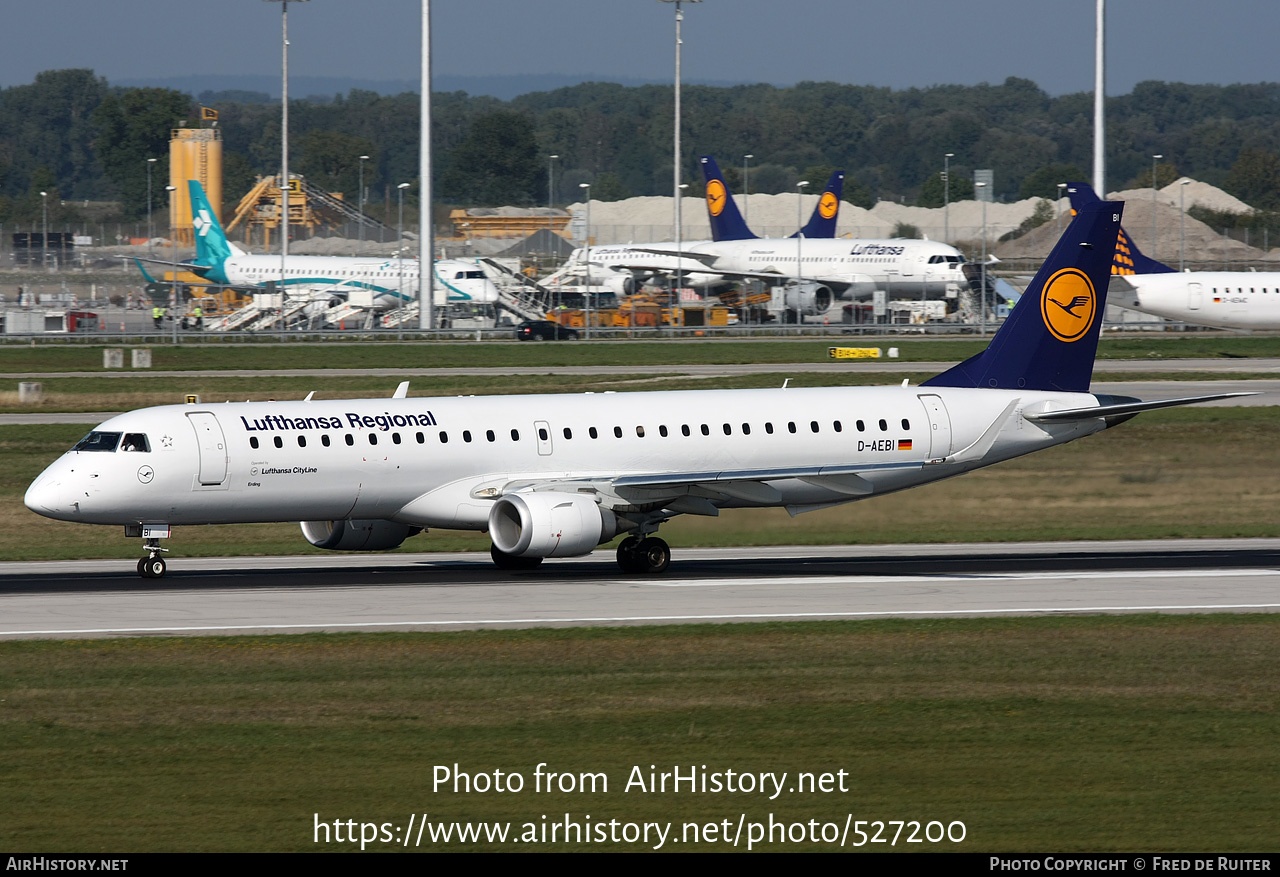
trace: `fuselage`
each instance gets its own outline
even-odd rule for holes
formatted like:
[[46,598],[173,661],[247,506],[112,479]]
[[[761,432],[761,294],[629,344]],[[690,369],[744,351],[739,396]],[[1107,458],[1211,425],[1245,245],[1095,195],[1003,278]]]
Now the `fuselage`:
[[[206,277],[228,285],[265,287],[269,283],[282,287],[286,293],[328,294],[339,297],[353,290],[368,290],[374,293],[374,306],[380,309],[394,308],[417,301],[419,288],[419,259],[318,256],[289,256],[284,262],[283,272],[280,257],[268,255],[232,255],[218,266],[205,270]],[[475,261],[451,259],[435,261],[434,299],[436,305],[457,304],[492,304],[498,302],[498,289]]]
[[[711,242],[705,241],[684,242],[679,248],[673,243],[592,247],[590,261],[610,267],[684,272],[692,276],[721,274],[725,280],[758,275],[777,275],[779,279],[798,278],[827,285],[847,298],[867,298],[876,290],[884,290],[892,295],[940,297],[967,284],[961,268],[965,258],[953,247],[937,242],[909,239],[868,240],[783,238]],[[692,255],[679,257],[665,253],[669,250]]]
[[[687,508],[696,501],[710,514],[723,507],[780,506],[801,510],[911,487],[1104,429],[1103,420],[1037,425],[1021,413],[1096,405],[1092,394],[952,388],[873,387],[238,403],[170,406],[138,410],[109,419],[45,470],[25,494],[26,506],[45,517],[96,524],[182,524],[359,519],[384,519],[420,527],[485,529],[494,498],[529,487],[590,495],[607,508]],[[671,475],[687,488],[622,488],[630,477]],[[948,459],[978,442],[982,461],[961,466]],[[741,472],[760,473],[747,482],[732,480]]]
[[1280,272],[1186,272],[1175,273],[1125,275],[1123,279],[1133,289],[1111,288],[1110,301],[1119,306],[1178,321],[1229,329],[1280,329]]

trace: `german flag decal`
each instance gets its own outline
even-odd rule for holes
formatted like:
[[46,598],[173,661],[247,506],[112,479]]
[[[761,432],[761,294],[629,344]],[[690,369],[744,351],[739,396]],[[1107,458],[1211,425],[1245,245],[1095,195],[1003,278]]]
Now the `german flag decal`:
[[897,443],[897,449],[901,451],[904,450],[912,450],[913,444],[913,440],[909,439],[899,439]]

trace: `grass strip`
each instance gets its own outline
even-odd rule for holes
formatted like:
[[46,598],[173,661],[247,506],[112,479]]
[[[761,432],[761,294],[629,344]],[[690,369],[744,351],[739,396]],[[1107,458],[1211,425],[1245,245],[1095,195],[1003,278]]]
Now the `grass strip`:
[[[543,344],[468,341],[403,343],[392,341],[336,343],[277,343],[265,336],[262,343],[212,343],[152,346],[152,368],[159,370],[326,368],[365,368],[405,366],[438,367],[575,366],[609,364],[717,364],[826,361],[829,346],[899,348],[901,360],[928,362],[962,360],[986,347],[988,337],[937,338],[834,336],[828,338],[724,340],[705,338],[693,340],[655,340],[643,335],[633,340]],[[1197,333],[1139,333],[1135,336],[1105,337],[1099,343],[1100,358],[1125,359],[1280,357],[1280,336]],[[135,345],[90,345],[49,342],[36,345],[0,345],[0,372],[53,372],[102,370],[102,349]]]
[[[518,824],[573,819],[704,823],[732,819],[846,823],[844,818],[964,821],[965,843],[900,845],[895,849],[983,851],[1258,851],[1273,847],[1280,794],[1280,678],[1274,672],[1280,615],[1217,615],[825,622],[636,628],[0,643],[0,846],[11,851],[313,851],[314,819],[406,824],[410,812],[443,821],[500,820]],[[847,772],[846,792],[762,794],[623,791],[634,766],[647,778],[654,771],[726,771]],[[435,767],[456,765],[468,773],[520,772],[526,783],[520,794],[433,792]],[[545,771],[606,774],[609,791],[535,792],[532,775],[541,761]],[[538,844],[533,850],[645,848],[643,844],[562,844]],[[771,850],[834,849],[831,845],[787,842],[764,846]],[[453,843],[426,848],[494,850],[494,845]],[[728,848],[720,843],[674,849]]]

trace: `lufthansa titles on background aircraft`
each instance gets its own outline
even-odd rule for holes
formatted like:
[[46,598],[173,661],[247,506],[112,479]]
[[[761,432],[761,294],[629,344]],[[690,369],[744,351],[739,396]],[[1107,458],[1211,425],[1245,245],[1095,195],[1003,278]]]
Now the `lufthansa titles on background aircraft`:
[[1092,324],[1097,308],[1097,297],[1090,279],[1079,269],[1070,268],[1057,271],[1047,282],[1041,295],[1041,312],[1045,325],[1054,337],[1065,342],[1074,342],[1084,336]]
[[716,179],[712,179],[706,185],[706,199],[709,211],[712,216],[719,216],[723,211],[726,201],[726,191],[723,183]]
[[891,246],[876,244],[865,244],[850,248],[850,255],[857,255],[896,256],[902,255],[905,250],[905,246]]
[[431,411],[417,414],[393,414],[389,412],[374,416],[345,412],[346,422],[339,416],[301,417],[286,417],[274,414],[259,418],[239,417],[248,432],[313,429],[322,429],[365,428],[385,431],[395,427],[420,426],[438,426],[437,421]]
[[821,195],[818,207],[819,215],[824,219],[831,219],[836,215],[839,204],[838,200],[833,192],[827,191]]

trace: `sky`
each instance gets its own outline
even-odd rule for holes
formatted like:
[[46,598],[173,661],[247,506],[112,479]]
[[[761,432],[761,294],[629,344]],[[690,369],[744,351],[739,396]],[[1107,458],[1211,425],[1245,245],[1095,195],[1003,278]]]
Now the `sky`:
[[[807,79],[903,88],[947,84],[999,83],[1011,75],[1033,80],[1052,95],[1092,90],[1094,0],[882,0],[872,3],[849,0],[685,0],[683,79],[690,82],[790,84]],[[39,3],[10,4],[5,13],[5,45],[0,54],[0,86],[24,85],[42,70],[89,67],[113,83],[197,75],[280,75],[281,4],[259,0],[71,0],[57,6],[57,16]],[[558,74],[595,79],[670,81],[673,75],[674,4],[655,0],[436,0],[432,3],[433,69],[436,76],[508,76]],[[1280,80],[1274,43],[1280,20],[1280,4],[1273,0],[1110,0],[1108,7],[1108,94],[1124,94],[1146,79],[1223,84]],[[420,0],[297,0],[289,3],[290,76],[336,77],[352,81],[418,81]]]

